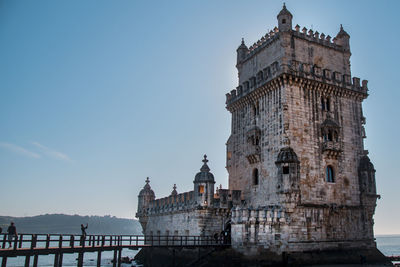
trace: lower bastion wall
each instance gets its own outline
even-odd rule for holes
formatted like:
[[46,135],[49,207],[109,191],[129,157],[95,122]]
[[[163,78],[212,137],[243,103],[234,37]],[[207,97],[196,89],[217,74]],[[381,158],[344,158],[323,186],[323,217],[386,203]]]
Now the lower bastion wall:
[[357,248],[374,248],[376,245],[372,233],[372,228],[366,226],[363,215],[365,212],[363,206],[353,207],[308,207],[298,206],[293,209],[288,209],[278,206],[255,209],[236,207],[232,208],[232,246],[239,251],[246,252],[246,254],[256,254],[258,248],[268,249],[279,254],[283,252],[295,252],[330,249]]

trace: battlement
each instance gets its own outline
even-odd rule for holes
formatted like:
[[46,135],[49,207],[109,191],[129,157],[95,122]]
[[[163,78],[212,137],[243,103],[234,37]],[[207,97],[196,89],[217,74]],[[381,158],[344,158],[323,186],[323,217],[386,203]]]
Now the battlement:
[[304,78],[318,82],[323,82],[339,88],[347,89],[367,95],[368,89],[368,81],[363,79],[360,85],[360,78],[351,76],[347,74],[343,74],[339,72],[328,69],[323,69],[316,64],[312,65],[307,63],[292,60],[289,66],[281,65],[277,62],[275,62],[269,66],[258,72],[256,76],[251,77],[250,79],[245,81],[235,89],[226,94],[226,102],[227,106],[235,102],[243,97],[260,88],[268,86],[267,84],[282,74],[286,74]]
[[[299,38],[325,46],[337,50],[344,52],[350,50],[338,42],[338,38],[334,37],[333,39],[330,35],[325,35],[324,33],[320,33],[317,31],[314,32],[312,29],[308,29],[304,27],[300,30],[301,27],[297,24],[294,30],[291,30],[289,33],[295,37]],[[250,59],[256,54],[260,51],[279,38],[281,33],[277,27],[274,27],[274,29],[267,33],[260,39],[256,42],[251,45],[246,52],[245,57],[238,63],[242,63]]]
[[[156,199],[150,202],[146,211],[147,215],[154,215],[167,213],[188,210],[198,208],[199,204],[195,200],[194,191],[186,192],[162,198]],[[212,203],[210,203],[209,207],[214,208],[229,208],[235,205],[241,204],[241,190],[218,189],[215,195]]]
[[190,192],[186,192],[158,199],[156,199],[149,203],[148,214],[154,214],[171,212],[173,211],[186,210],[194,207],[195,202],[194,201],[194,191],[188,191]]

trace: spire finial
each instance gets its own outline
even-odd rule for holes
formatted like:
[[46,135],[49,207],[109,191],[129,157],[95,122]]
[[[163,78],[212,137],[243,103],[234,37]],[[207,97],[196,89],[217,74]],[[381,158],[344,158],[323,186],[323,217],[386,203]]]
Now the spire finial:
[[207,156],[205,153],[204,158],[202,161],[204,163],[200,170],[202,172],[209,172],[210,170],[210,169],[207,164],[208,160],[207,161]]
[[176,188],[176,184],[174,184],[173,189],[174,190],[176,190],[177,186]]
[[343,28],[342,24],[340,24],[340,25],[340,29],[342,32]]
[[286,9],[286,6],[284,1],[283,5],[283,9]]
[[150,181],[148,176],[145,181],[147,185],[148,184],[149,184]]
[[242,38],[241,44],[244,44],[244,38]]
[[204,157],[205,158],[201,161],[205,163],[203,164],[207,164],[208,160],[207,161],[207,156],[205,153]]

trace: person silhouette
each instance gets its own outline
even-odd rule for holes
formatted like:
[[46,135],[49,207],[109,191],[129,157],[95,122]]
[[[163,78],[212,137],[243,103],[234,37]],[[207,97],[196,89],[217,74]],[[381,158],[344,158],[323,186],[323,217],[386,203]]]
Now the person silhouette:
[[9,247],[11,247],[11,243],[12,243],[14,237],[17,238],[17,233],[16,228],[13,221],[12,223],[11,221],[10,225],[7,230],[8,236]]
[[82,237],[85,238],[87,234],[86,231],[87,227],[88,229],[88,224],[86,224],[86,228],[82,223],[81,225]]

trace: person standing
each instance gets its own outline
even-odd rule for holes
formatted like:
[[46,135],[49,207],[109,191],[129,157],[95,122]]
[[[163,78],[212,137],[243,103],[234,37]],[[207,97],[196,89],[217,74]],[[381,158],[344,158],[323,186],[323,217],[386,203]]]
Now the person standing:
[[86,231],[87,227],[88,229],[88,224],[86,224],[86,228],[82,223],[81,225],[82,237],[85,238],[87,234]]
[[9,247],[11,247],[12,243],[14,237],[17,238],[17,233],[16,228],[13,221],[12,223],[11,221],[11,223],[7,230],[8,236]]

